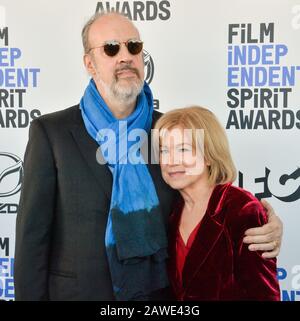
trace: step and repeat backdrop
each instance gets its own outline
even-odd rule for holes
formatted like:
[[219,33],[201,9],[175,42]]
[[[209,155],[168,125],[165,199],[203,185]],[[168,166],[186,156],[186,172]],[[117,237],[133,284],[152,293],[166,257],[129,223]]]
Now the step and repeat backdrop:
[[23,158],[28,136],[30,122],[41,115],[63,109],[78,103],[89,80],[89,76],[83,66],[81,38],[81,30],[84,23],[94,12],[103,10],[124,12],[139,28],[144,43],[145,79],[152,89],[156,108],[163,111],[195,104],[210,108],[219,118],[226,129],[239,175],[235,184],[248,189],[259,198],[266,198],[276,210],[284,225],[283,243],[278,260],[278,277],[280,281],[282,301],[300,301],[300,147],[300,0],[229,0],[225,1],[173,0],[141,1],[46,0],[36,1],[0,0],[0,300],[14,300],[13,266],[14,262],[15,224],[23,175]]

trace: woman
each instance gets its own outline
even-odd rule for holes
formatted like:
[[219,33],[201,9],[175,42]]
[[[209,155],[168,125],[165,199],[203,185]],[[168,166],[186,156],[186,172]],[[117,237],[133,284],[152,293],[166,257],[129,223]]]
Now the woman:
[[231,184],[236,179],[236,171],[231,157],[225,132],[213,113],[203,107],[191,107],[171,111],[163,115],[158,121],[155,127],[159,132],[160,152],[160,164],[163,178],[171,187],[179,191],[180,196],[170,217],[169,237],[170,257],[168,270],[172,289],[177,300],[280,300],[279,284],[276,278],[276,259],[263,259],[260,252],[251,252],[243,242],[244,233],[246,229],[262,225],[267,221],[265,212],[259,201],[250,193]]

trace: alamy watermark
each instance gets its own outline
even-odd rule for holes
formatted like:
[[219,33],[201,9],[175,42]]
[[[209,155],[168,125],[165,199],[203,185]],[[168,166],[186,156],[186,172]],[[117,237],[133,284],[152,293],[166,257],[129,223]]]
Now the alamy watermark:
[[136,128],[129,131],[127,127],[127,121],[118,121],[118,129],[105,128],[98,131],[96,139],[99,145],[96,155],[97,162],[102,165],[107,164],[111,165],[120,164],[130,164],[134,165],[145,164],[155,164],[168,165],[181,164],[193,167],[194,170],[203,166],[204,152],[204,129],[183,129],[179,128],[163,129],[152,129],[149,135],[144,129]]

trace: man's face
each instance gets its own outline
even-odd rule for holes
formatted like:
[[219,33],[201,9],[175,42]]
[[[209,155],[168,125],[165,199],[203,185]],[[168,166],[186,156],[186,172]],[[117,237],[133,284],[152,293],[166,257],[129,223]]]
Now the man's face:
[[[129,20],[121,16],[114,14],[102,17],[94,22],[89,31],[89,48],[95,48],[85,55],[84,60],[86,68],[93,78],[97,87],[104,99],[108,98],[119,101],[123,103],[133,103],[143,87],[144,73],[143,51],[136,55],[131,54],[124,43],[129,40],[141,40],[138,31]],[[102,45],[112,41],[116,41],[121,43],[120,50],[115,56],[111,57],[106,54]]]

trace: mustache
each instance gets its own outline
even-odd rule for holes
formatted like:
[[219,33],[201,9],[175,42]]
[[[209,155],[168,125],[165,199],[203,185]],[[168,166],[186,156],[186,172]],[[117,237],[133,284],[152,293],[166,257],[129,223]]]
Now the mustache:
[[115,70],[115,77],[118,78],[118,73],[124,71],[130,71],[134,73],[140,78],[140,75],[138,69],[130,66],[131,65],[127,65],[120,67]]

